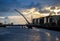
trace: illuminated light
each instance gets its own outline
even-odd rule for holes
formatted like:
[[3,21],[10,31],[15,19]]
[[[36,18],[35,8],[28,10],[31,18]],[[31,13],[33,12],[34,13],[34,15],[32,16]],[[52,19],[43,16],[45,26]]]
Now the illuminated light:
[[22,27],[28,29],[28,27],[26,26]]
[[38,36],[35,32],[35,34],[28,36],[31,38],[28,40],[33,41],[40,41],[41,40],[39,34]]
[[56,37],[56,40],[59,41],[59,39],[60,38]]
[[49,36],[50,36],[50,33],[46,32],[46,35]]
[[38,29],[36,29],[36,31],[41,31]]
[[41,31],[40,30],[34,27],[33,26],[33,30],[37,31]]

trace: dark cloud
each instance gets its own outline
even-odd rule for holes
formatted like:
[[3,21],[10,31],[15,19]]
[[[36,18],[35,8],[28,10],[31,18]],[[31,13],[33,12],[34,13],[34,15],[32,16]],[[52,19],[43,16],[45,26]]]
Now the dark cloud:
[[51,11],[47,10],[41,10],[38,12],[43,13],[49,13]]
[[48,6],[59,6],[60,4],[60,0],[0,0],[0,12],[8,12],[15,9],[16,8],[29,8],[33,7],[37,8],[41,8],[47,5]]
[[6,10],[7,11],[11,9],[18,8],[25,8],[38,7],[48,5],[59,5],[60,4],[60,0],[0,0],[0,11],[5,11]]

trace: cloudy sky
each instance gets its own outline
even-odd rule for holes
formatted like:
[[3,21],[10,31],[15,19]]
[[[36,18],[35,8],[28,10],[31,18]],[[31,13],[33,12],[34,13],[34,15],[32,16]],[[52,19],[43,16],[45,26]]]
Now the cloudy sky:
[[28,8],[33,8],[31,7],[38,8],[42,8],[44,6],[59,6],[60,2],[60,0],[0,0],[0,16],[8,16],[9,14],[9,16],[13,15],[17,15],[17,14],[14,10],[14,9],[25,8],[23,9]]
[[[1,17],[10,16],[15,16],[20,15],[13,9],[16,9],[24,11],[24,9],[26,9],[35,8],[40,9],[45,6],[45,7],[48,6],[60,6],[60,0],[0,0],[0,22],[3,22],[5,20],[1,19]],[[18,21],[16,20],[17,19],[12,18],[17,21],[14,22]],[[19,20],[19,19],[18,18],[18,20]],[[25,20],[24,19],[24,21],[25,21]],[[19,23],[20,22],[18,22],[18,23]]]

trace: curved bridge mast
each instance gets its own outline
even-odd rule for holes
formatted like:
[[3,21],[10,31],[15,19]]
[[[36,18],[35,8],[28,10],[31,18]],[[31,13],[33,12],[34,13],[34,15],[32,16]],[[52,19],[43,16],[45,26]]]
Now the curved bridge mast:
[[16,8],[15,11],[19,13],[19,14],[23,16],[23,17],[29,25],[30,23],[23,14],[21,14]]

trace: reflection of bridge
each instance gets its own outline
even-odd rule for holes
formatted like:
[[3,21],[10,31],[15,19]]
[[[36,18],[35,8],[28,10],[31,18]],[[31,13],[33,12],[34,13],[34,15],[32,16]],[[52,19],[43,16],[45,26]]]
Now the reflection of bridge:
[[44,25],[32,24],[27,24],[21,25],[23,24],[17,25],[13,25],[9,24],[11,25],[7,24],[3,24],[5,25],[0,25],[0,27],[4,27],[11,26],[19,26],[23,28],[26,27],[31,28],[35,27],[36,28],[41,28],[51,30],[60,31],[60,26],[56,27],[58,26],[53,26],[45,27]]

